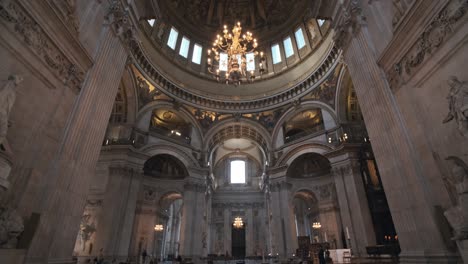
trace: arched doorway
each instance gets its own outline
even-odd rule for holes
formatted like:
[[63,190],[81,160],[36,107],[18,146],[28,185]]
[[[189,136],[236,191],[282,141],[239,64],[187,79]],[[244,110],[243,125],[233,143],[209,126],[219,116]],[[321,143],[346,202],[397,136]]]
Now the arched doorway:
[[161,260],[166,259],[173,260],[179,255],[180,239],[180,231],[182,216],[183,201],[181,193],[172,192],[164,195],[160,200],[158,206],[157,218],[155,225],[155,251],[154,249],[155,256],[159,256]]
[[296,233],[298,237],[303,236],[308,236],[311,242],[318,243],[323,240],[320,230],[313,229],[313,223],[317,223],[320,222],[319,217],[319,209],[318,202],[315,196],[311,191],[306,190],[302,190],[295,193],[293,200],[295,222],[296,226]]

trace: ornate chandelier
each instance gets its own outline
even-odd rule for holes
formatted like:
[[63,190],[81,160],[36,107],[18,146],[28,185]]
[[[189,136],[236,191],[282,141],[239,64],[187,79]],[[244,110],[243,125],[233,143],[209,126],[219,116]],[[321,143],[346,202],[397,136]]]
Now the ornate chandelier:
[[157,231],[160,232],[158,231],[163,231],[163,225],[159,224],[156,224],[154,228],[156,232]]
[[236,228],[242,228],[244,224],[242,218],[240,217],[236,217],[234,221],[233,226]]
[[242,28],[240,22],[237,22],[230,34],[225,24],[222,35],[217,35],[212,48],[208,50],[208,60],[207,58],[208,71],[214,75],[217,81],[223,81],[227,84],[239,85],[243,81],[254,81],[256,69],[255,57],[260,54],[260,61],[258,65],[258,73],[263,74],[265,70],[264,68],[265,58],[263,52],[255,51],[258,45],[257,41],[253,36],[251,32],[242,33]]
[[319,222],[314,222],[312,226],[314,229],[320,229],[321,227],[321,223]]

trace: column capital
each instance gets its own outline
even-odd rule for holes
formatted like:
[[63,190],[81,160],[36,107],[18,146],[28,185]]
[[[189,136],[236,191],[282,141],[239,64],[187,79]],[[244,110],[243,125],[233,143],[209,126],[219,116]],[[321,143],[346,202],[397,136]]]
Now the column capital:
[[137,33],[135,24],[137,23],[130,14],[130,8],[127,3],[127,1],[115,0],[111,0],[107,13],[104,18],[105,20],[105,24],[109,25],[114,34],[121,40],[125,47],[130,47],[138,44]]
[[366,17],[362,13],[362,9],[360,5],[358,0],[352,0],[348,1],[344,1],[342,6],[342,10],[338,12],[338,14],[335,19],[336,23],[334,25],[335,33],[334,37],[335,45],[339,48],[344,49],[349,42],[351,38],[357,34],[360,30],[362,25],[365,25],[366,21]]

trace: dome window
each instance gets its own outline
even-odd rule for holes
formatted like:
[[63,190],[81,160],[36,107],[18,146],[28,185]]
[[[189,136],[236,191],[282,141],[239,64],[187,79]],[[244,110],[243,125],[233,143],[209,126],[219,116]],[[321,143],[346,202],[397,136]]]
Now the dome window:
[[190,45],[190,40],[184,36],[182,39],[181,45],[179,51],[179,55],[180,55],[185,58],[189,57],[188,56],[188,52]]
[[294,53],[294,52],[291,39],[292,38],[288,37],[283,41],[285,53],[286,58],[288,58],[295,54]]
[[178,35],[178,31],[174,28],[172,26],[170,33],[169,38],[167,42],[167,44],[171,49],[175,50],[177,42]]
[[296,43],[298,48],[299,49],[303,48],[306,45],[303,33],[302,28],[298,28],[295,32]]
[[196,64],[200,64],[201,63],[202,47],[202,46],[198,44],[194,44],[194,47],[192,55],[192,62]]
[[272,56],[273,64],[276,64],[281,62],[282,61],[281,56],[279,45],[280,44],[274,44],[271,49],[272,51]]

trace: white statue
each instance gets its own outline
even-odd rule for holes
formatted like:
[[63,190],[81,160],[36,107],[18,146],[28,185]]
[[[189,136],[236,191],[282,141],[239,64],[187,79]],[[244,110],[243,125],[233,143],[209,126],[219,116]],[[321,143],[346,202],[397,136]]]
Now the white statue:
[[3,208],[0,211],[0,248],[16,248],[17,242],[18,242],[18,238],[24,230],[23,220],[19,214],[15,210]]
[[10,75],[7,82],[4,86],[0,88],[0,146],[4,142],[7,134],[8,126],[8,120],[11,109],[15,101],[16,95],[15,88],[19,83],[23,81],[23,77],[16,75]]
[[447,123],[454,119],[457,124],[458,128],[462,134],[464,136],[468,138],[468,87],[465,82],[461,82],[457,77],[451,76],[449,80],[447,81],[450,87],[449,95],[447,98],[449,101],[449,112],[447,116],[443,121],[443,123]]
[[458,157],[451,156],[446,159],[451,160],[453,165],[451,170],[452,174],[450,179],[455,186],[457,191],[458,199],[458,205],[446,210],[444,214],[455,232],[454,240],[463,240],[468,239],[468,166]]

